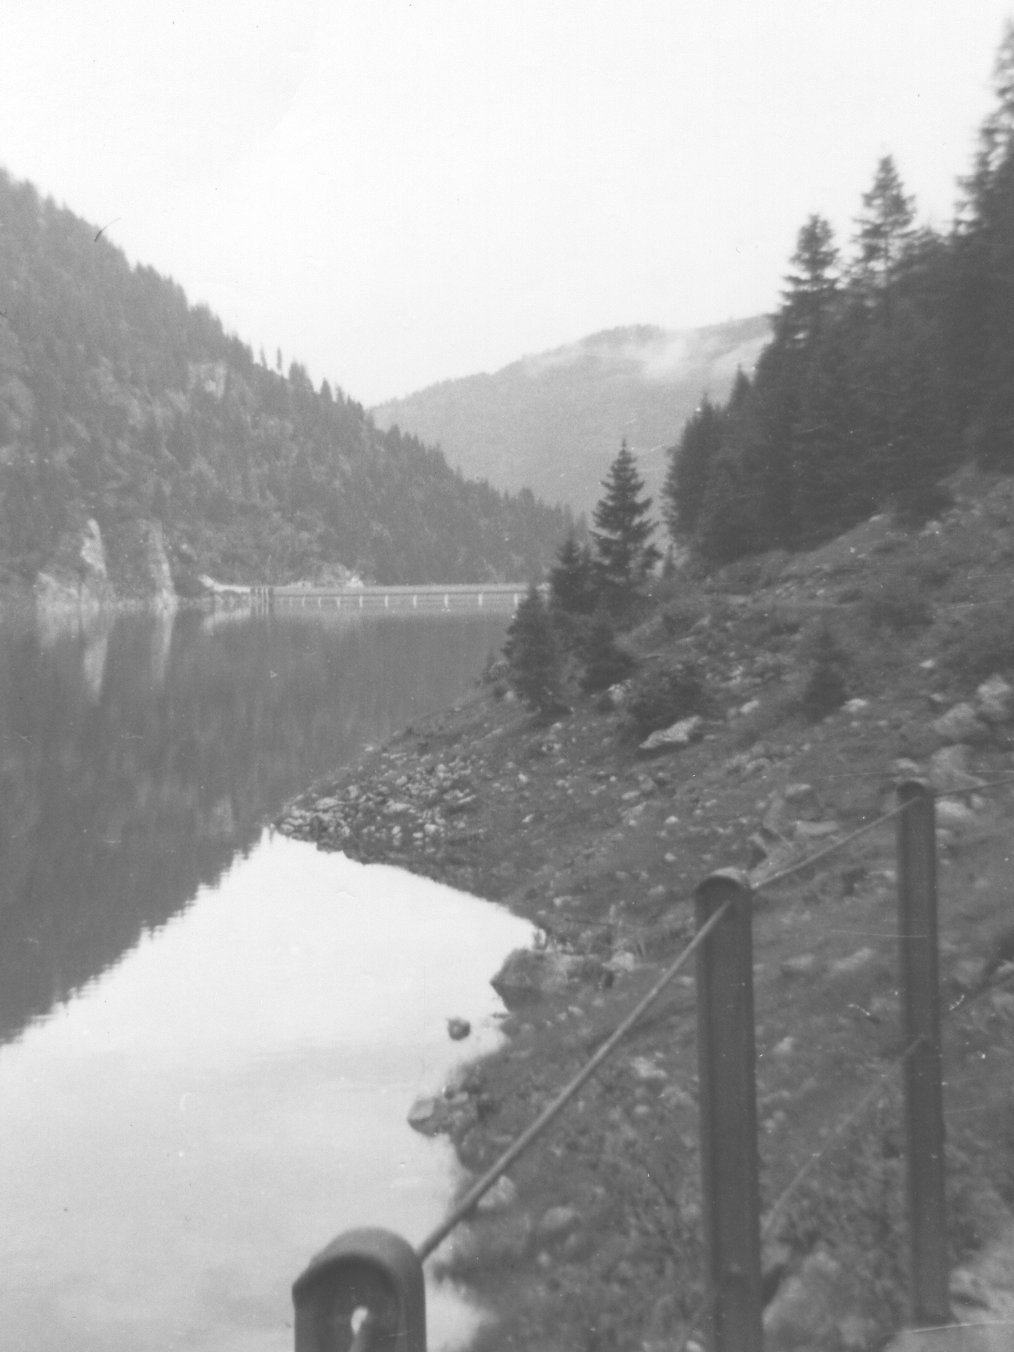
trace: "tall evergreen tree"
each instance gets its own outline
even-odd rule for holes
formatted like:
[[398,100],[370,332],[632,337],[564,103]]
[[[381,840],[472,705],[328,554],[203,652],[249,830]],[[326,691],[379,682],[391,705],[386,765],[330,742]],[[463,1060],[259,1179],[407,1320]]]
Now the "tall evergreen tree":
[[539,714],[548,715],[562,708],[561,687],[561,661],[551,618],[539,590],[533,583],[519,605],[508,631],[503,651],[508,663],[508,679],[511,686],[522,701]]
[[594,610],[597,602],[593,562],[589,546],[578,546],[575,534],[570,532],[558,550],[556,563],[550,571],[549,580],[552,605],[563,611],[570,614],[589,614]]
[[787,275],[782,308],[775,320],[775,341],[795,347],[804,347],[818,339],[828,319],[839,291],[838,252],[832,228],[825,218],[815,214],[809,217],[798,236],[796,250],[790,261],[792,271]]
[[705,397],[684,428],[679,442],[668,451],[669,464],[662,492],[662,512],[670,536],[674,539],[692,538],[704,498],[711,469],[722,448],[726,422],[724,410]]
[[1014,23],[1008,24],[994,69],[995,107],[983,126],[973,172],[965,184],[967,197],[956,244],[956,281],[949,316],[957,357],[958,391],[963,404],[970,448],[984,466],[1002,469],[1014,468],[1014,383],[1009,376],[1014,366]]
[[604,495],[594,509],[592,536],[595,544],[596,570],[606,592],[616,597],[626,596],[639,586],[661,556],[656,546],[650,542],[655,526],[649,515],[653,499],[641,496],[645,485],[637,470],[635,460],[625,440],[603,483]]
[[856,246],[856,259],[852,269],[852,280],[863,295],[872,300],[878,297],[890,298],[890,286],[915,236],[914,219],[914,199],[906,194],[893,159],[890,155],[880,158],[871,189],[862,197],[863,211],[857,221]]

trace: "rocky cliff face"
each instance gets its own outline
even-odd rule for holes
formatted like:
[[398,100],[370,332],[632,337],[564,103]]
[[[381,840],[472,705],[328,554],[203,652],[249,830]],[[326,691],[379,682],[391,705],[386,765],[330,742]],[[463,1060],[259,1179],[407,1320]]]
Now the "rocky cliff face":
[[112,530],[107,541],[95,519],[89,519],[82,530],[70,534],[62,540],[51,563],[38,574],[34,588],[37,608],[45,612],[74,609],[88,611],[123,602],[141,603],[156,609],[172,609],[178,601],[164,539],[161,523],[148,520],[131,522]]
[[104,540],[97,522],[91,518],[75,541],[65,540],[47,568],[39,571],[35,585],[35,596],[38,607],[43,610],[76,609],[94,609],[113,602],[117,598],[109,580]]

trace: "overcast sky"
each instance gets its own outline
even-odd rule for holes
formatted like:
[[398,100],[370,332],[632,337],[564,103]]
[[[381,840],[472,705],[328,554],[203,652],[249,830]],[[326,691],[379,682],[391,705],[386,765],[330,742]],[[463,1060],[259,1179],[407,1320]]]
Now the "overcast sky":
[[810,212],[824,213],[846,241],[880,156],[891,152],[924,220],[948,224],[981,120],[992,105],[992,63],[1014,0],[184,0],[0,0],[0,163],[93,222],[130,255],[177,279],[256,349],[298,360],[368,404],[619,325],[650,322],[679,329],[772,310],[799,229]]

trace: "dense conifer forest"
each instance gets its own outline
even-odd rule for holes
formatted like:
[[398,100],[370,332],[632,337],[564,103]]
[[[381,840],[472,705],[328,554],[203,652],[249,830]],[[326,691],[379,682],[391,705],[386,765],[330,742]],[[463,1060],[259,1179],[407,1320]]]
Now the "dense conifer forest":
[[852,240],[842,249],[826,219],[814,214],[803,224],[774,322],[774,334],[751,377],[741,374],[726,404],[704,400],[672,449],[662,505],[670,531],[710,566],[773,549],[800,549],[845,530],[876,511],[888,508],[915,522],[926,519],[947,502],[942,480],[963,462],[993,471],[1014,472],[1014,25],[1001,45],[996,67],[996,106],[982,128],[972,171],[961,185],[957,217],[946,234],[920,227],[894,158],[884,156],[862,201]]
[[86,520],[96,519],[106,540],[137,520],[161,521],[179,587],[206,572],[224,581],[281,582],[351,570],[378,582],[516,580],[541,569],[568,522],[563,512],[546,508],[527,491],[513,496],[453,473],[441,454],[393,428],[381,433],[358,403],[325,381],[315,389],[303,367],[294,361],[283,374],[282,353],[259,359],[204,306],[189,304],[182,288],[145,266],[134,266],[92,226],[0,171],[0,583],[31,583],[41,568],[72,566]]

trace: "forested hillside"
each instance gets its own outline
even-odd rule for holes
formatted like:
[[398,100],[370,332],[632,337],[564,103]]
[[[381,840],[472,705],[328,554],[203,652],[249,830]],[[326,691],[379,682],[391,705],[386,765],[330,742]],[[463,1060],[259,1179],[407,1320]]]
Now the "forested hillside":
[[452,471],[440,453],[397,431],[378,432],[359,404],[325,382],[316,390],[301,365],[260,360],[205,307],[189,305],[181,288],[144,265],[135,267],[93,227],[0,171],[0,582],[30,584],[42,568],[74,568],[85,523],[94,518],[114,555],[139,521],[161,522],[177,584],[185,590],[201,572],[229,581],[280,582],[351,570],[380,582],[518,579],[543,565],[567,523],[562,513],[542,507],[529,492],[512,497]]
[[704,395],[725,399],[740,367],[750,372],[770,332],[770,322],[763,316],[678,333],[647,325],[613,329],[548,352],[528,356],[496,372],[447,381],[377,407],[372,413],[382,427],[397,425],[442,448],[452,463],[509,491],[527,485],[544,500],[588,512],[598,497],[599,487],[622,439],[631,447],[651,493],[658,494],[666,469],[665,449]]
[[884,156],[862,201],[853,238],[841,249],[827,220],[813,214],[801,229],[770,343],[762,353],[752,380],[742,376],[726,403],[704,401],[674,449],[662,502],[671,531],[710,565],[773,549],[798,549],[845,530],[877,510],[889,508],[915,523],[929,517],[947,503],[942,480],[963,462],[1003,473],[1014,471],[1014,26],[1002,44],[996,69],[996,106],[980,132],[977,156],[961,191],[959,215],[946,234],[917,227],[916,207],[891,156]]

